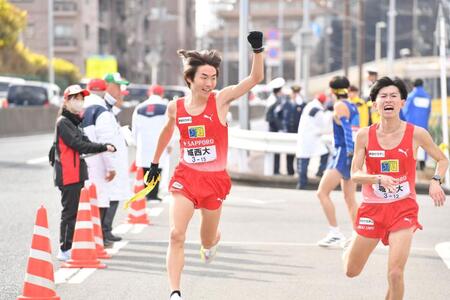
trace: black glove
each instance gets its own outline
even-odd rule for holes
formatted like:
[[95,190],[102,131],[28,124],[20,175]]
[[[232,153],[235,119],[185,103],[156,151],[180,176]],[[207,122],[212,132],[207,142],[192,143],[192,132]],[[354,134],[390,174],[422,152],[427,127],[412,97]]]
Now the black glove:
[[259,53],[264,51],[263,42],[263,33],[259,31],[252,31],[248,34],[247,39],[248,41],[251,45],[254,53]]
[[117,150],[117,149],[114,145],[110,143],[106,143],[105,146],[109,145],[113,147],[114,149],[113,153],[114,152],[118,151]]
[[147,172],[144,177],[144,183],[146,187],[150,182],[151,182],[160,176],[161,169],[159,169],[159,164],[157,164],[151,163],[150,169]]

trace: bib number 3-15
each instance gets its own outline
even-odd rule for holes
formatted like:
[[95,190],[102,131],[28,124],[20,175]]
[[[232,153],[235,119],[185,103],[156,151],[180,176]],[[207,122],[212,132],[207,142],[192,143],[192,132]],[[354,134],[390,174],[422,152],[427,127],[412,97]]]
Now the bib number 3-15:
[[186,163],[196,164],[197,163],[203,163],[213,161],[217,159],[216,146],[214,145],[209,145],[211,146],[207,146],[195,148],[185,148],[183,158]]

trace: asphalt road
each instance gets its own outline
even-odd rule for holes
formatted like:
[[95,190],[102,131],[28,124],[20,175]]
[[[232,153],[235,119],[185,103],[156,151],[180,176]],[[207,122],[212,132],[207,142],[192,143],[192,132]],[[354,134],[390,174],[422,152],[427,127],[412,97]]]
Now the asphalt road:
[[[326,234],[327,225],[313,191],[304,191],[234,185],[229,198],[225,201],[221,223],[222,239],[216,261],[209,265],[204,265],[199,259],[199,217],[198,212],[193,218],[187,235],[186,264],[182,280],[182,290],[185,300],[209,299],[226,300],[255,299],[384,299],[386,289],[387,249],[381,246],[375,250],[361,276],[351,280],[344,276],[341,265],[342,249],[324,249],[316,246],[316,242]],[[41,203],[47,208],[54,258],[57,250],[60,206],[58,190],[52,185],[52,171],[45,159],[51,143],[51,134],[26,137],[0,139],[0,225],[2,236],[0,244],[0,299],[14,299],[21,294],[36,212]],[[59,262],[55,260],[56,293],[63,299],[168,299],[168,287],[165,269],[165,253],[167,246],[169,197],[162,203],[149,203],[149,210],[152,225],[145,227],[125,225],[126,212],[121,209],[116,218],[115,230],[124,237],[124,243],[116,243],[112,259],[102,261],[108,265],[104,270],[76,269],[70,273],[59,268]],[[435,250],[436,244],[450,242],[449,216],[450,206],[435,208],[428,196],[420,195],[418,201],[421,208],[419,218],[425,230],[416,233],[411,254],[406,271],[406,290],[405,299],[450,299],[450,270]],[[340,192],[335,192],[333,196],[341,229],[348,237],[351,228]],[[442,254],[450,256],[450,247],[446,246],[449,251]]]

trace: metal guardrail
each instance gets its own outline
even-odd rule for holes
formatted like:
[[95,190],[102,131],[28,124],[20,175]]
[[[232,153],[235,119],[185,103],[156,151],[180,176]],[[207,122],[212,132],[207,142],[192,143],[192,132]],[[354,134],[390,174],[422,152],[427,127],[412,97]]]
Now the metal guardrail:
[[272,132],[245,130],[233,127],[235,128],[229,128],[229,147],[243,150],[258,151],[270,153],[295,154],[297,145],[297,134],[295,133]]

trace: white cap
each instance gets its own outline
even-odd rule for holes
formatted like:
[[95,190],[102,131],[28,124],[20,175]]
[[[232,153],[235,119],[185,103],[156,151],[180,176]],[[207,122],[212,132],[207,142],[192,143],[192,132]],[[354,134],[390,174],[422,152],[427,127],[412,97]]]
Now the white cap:
[[286,83],[286,82],[282,77],[278,77],[269,82],[268,87],[269,85],[269,88],[273,90],[273,89],[282,88]]
[[68,86],[65,90],[63,95],[66,100],[68,96],[77,94],[81,93],[83,96],[87,96],[90,94],[89,91],[86,90],[81,88],[80,85],[70,85],[72,86]]

